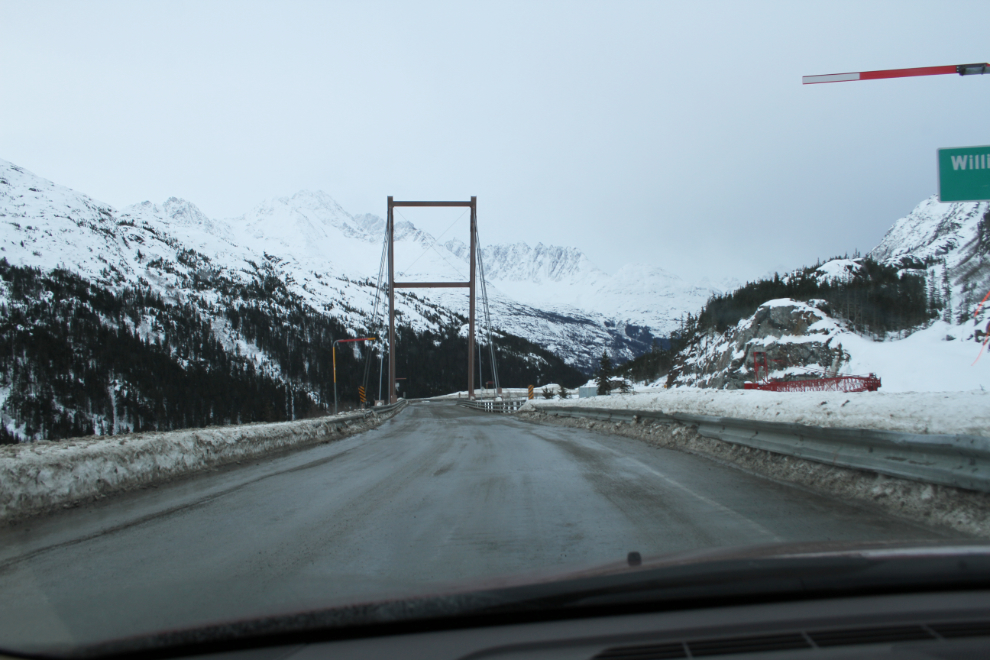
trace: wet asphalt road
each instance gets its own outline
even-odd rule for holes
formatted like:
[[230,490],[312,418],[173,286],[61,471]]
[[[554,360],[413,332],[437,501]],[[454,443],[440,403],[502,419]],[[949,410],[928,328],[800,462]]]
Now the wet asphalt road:
[[672,450],[659,449],[636,440],[471,411],[450,404],[416,403],[376,430],[330,444],[216,472],[0,530],[0,648],[19,649],[33,642],[80,643],[236,618],[447,589],[452,585],[500,576],[570,570],[624,559],[634,549],[645,557],[695,549],[791,541],[925,539],[942,537],[941,533]]

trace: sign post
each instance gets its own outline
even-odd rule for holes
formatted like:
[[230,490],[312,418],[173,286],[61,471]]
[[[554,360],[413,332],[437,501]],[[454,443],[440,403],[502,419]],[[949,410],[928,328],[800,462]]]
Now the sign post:
[[[938,181],[938,196],[940,202],[990,201],[990,146],[937,149]],[[854,81],[956,74],[960,76],[990,75],[990,62],[955,65],[883,70],[804,76],[802,81],[805,85]]]
[[870,80],[939,75],[956,74],[961,76],[982,75],[990,73],[990,64],[986,63],[971,64],[880,70],[819,75],[803,76],[802,84],[815,84]]
[[[333,381],[334,385],[334,415],[338,414],[337,384],[336,373],[336,366],[335,351],[337,343],[350,343],[355,342],[374,341],[378,339],[375,337],[360,337],[362,338],[339,339],[332,342]],[[361,396],[361,401],[363,404],[365,400],[364,396],[363,387],[359,387],[359,391]]]
[[990,146],[978,146],[974,147],[946,148],[937,150],[938,175],[938,193],[940,202],[957,202],[986,201],[990,200]]

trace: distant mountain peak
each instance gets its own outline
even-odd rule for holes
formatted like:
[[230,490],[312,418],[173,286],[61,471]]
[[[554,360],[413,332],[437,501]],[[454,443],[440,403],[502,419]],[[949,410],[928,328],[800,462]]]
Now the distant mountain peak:
[[188,225],[201,226],[209,228],[213,226],[214,222],[203,213],[200,209],[190,202],[176,197],[170,197],[163,203],[162,208],[166,216],[174,223]]
[[900,266],[906,259],[933,267],[944,263],[945,272],[954,290],[946,304],[954,305],[957,312],[964,311],[976,305],[990,288],[990,202],[972,202],[940,203],[934,195],[923,201],[907,216],[896,221],[876,248],[869,252],[868,256],[878,261]]
[[[206,262],[232,282],[255,276],[258,264],[273,263],[285,277],[286,287],[321,313],[326,311],[348,322],[359,323],[370,308],[374,290],[362,283],[377,276],[386,221],[371,213],[351,215],[327,192],[307,190],[262,201],[240,216],[222,220],[210,218],[191,202],[174,196],[156,204],[147,201],[116,210],[69,189],[42,179],[0,160],[0,212],[14,223],[0,223],[0,240],[11,263],[45,269],[61,265],[101,285],[116,286],[142,281],[170,298],[192,298],[200,294],[199,283]],[[537,242],[534,246],[521,241],[509,244],[481,244],[495,325],[559,353],[573,364],[588,365],[605,345],[621,360],[648,348],[653,338],[670,332],[684,313],[696,311],[710,295],[710,288],[692,286],[658,267],[629,266],[613,276],[599,269],[579,248]],[[468,244],[452,238],[442,243],[404,218],[396,217],[396,269],[400,277],[414,281],[462,281],[468,277]],[[462,290],[426,289],[396,297],[405,321],[420,329],[435,328],[443,314],[466,314],[468,301]],[[635,279],[635,287],[623,283]]]
[[932,195],[920,203],[906,216],[896,221],[880,242],[868,255],[879,262],[906,256],[923,261],[931,259],[940,259],[956,249],[970,242],[975,238],[979,224],[990,210],[990,202],[970,202],[940,203],[936,196]]

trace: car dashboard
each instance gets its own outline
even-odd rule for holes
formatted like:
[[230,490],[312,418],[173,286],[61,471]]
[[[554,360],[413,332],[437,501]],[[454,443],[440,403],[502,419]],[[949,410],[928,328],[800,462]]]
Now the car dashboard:
[[658,660],[672,658],[765,658],[775,660],[878,658],[990,658],[990,591],[954,591],[794,601],[696,608],[685,610],[576,618],[504,625],[481,625],[346,638],[201,655],[202,660],[305,660],[376,658],[451,660]]

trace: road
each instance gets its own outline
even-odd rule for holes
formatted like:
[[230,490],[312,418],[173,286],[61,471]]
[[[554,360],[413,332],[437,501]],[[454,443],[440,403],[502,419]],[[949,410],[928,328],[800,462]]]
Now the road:
[[646,557],[694,549],[786,541],[919,539],[944,538],[941,533],[674,450],[659,449],[637,440],[564,427],[536,425],[507,416],[485,414],[442,403],[418,403],[372,431],[340,441],[202,475],[0,530],[0,647],[19,648],[33,641],[80,643],[228,619],[448,589],[453,585],[503,576],[566,570],[622,560],[633,550]]

